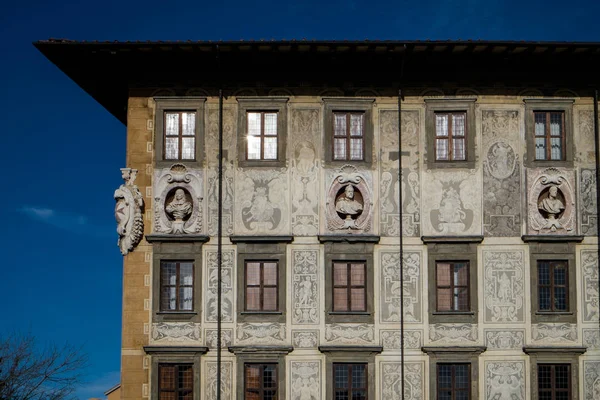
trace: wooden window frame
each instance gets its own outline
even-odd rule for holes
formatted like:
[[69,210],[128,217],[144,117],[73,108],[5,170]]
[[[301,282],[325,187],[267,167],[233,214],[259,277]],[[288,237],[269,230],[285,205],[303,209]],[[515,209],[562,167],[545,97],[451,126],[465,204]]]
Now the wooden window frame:
[[[365,400],[368,400],[369,396],[369,372],[368,363],[353,363],[337,362],[333,362],[332,365],[333,377],[332,375],[333,387],[332,399],[336,399],[336,390],[338,389],[336,386],[335,376],[337,367],[343,366],[347,367],[348,375],[348,380],[345,388],[341,388],[347,390],[348,395],[347,398],[352,400],[353,391],[364,391],[365,395]],[[357,366],[364,367],[364,371],[366,383],[366,387],[354,387],[353,384],[352,377],[353,367]]]
[[[569,260],[537,260],[537,278],[538,296],[537,311],[542,312],[570,312],[569,295]],[[560,310],[555,308],[555,302],[554,289],[558,287],[565,287],[565,297],[566,309]],[[542,310],[540,306],[540,295],[542,286],[550,289],[550,309]],[[547,285],[542,285],[539,280],[539,270],[541,264],[548,264],[549,269],[550,283]],[[554,282],[554,270],[557,265],[565,269],[565,285],[556,285]]]
[[260,368],[260,377],[259,375],[260,386],[258,389],[258,395],[260,400],[264,398],[264,367],[269,366],[273,367],[275,375],[274,381],[276,385],[275,388],[274,399],[277,399],[279,394],[279,374],[278,370],[279,368],[278,363],[257,363],[249,362],[244,364],[243,372],[244,386],[244,399],[246,399],[248,391],[249,391],[247,379],[247,374],[246,374],[248,367],[253,366],[259,366],[263,368]]
[[[556,400],[556,394],[559,392],[566,392],[568,397],[566,398],[571,398],[572,384],[571,368],[571,364],[567,363],[537,363],[537,373],[538,378],[537,385],[538,394],[543,392],[548,393],[548,391],[551,395],[552,400]],[[564,389],[556,388],[556,378],[555,367],[559,366],[567,367],[568,388]],[[540,388],[540,367],[550,367],[551,375],[551,388]]]
[[[365,160],[365,111],[349,111],[337,110],[332,112],[333,116],[332,121],[333,137],[331,150],[332,160],[337,162],[341,161],[354,162],[360,162]],[[350,158],[351,148],[351,139],[357,139],[357,136],[351,136],[351,121],[352,115],[361,115],[361,133],[360,137],[361,143],[361,157],[358,159],[354,159]],[[346,130],[345,135],[336,135],[336,115],[345,115],[346,119]],[[335,149],[335,143],[336,139],[345,139],[345,150],[346,158],[336,158]]]
[[[196,281],[195,278],[195,262],[186,260],[160,260],[160,283],[159,306],[159,310],[162,312],[194,312],[195,290]],[[174,309],[163,308],[163,287],[175,287],[176,297],[176,308]],[[165,284],[163,280],[163,265],[168,263],[172,263],[176,264],[176,285]],[[181,278],[180,269],[182,263],[191,263],[192,267],[192,285],[180,285]],[[190,287],[192,290],[192,309],[185,309],[181,308],[180,289]]]
[[[345,260],[341,261],[337,260],[332,262],[332,278],[333,276],[332,285],[332,308],[333,312],[346,312],[350,313],[355,312],[367,312],[367,266],[365,261],[349,261]],[[351,280],[351,264],[361,264],[364,271],[364,281],[363,285],[352,285]],[[347,308],[343,310],[339,310],[335,309],[335,290],[341,288],[347,288]],[[346,264],[346,279],[347,285],[335,285],[335,264]],[[352,309],[352,297],[351,299],[352,289],[362,289],[364,296],[364,302],[361,309]]]
[[[158,363],[158,400],[162,399],[163,393],[174,393],[177,399],[182,394],[191,394],[194,398],[194,376],[195,372],[193,363],[183,363],[179,364],[167,363]],[[174,367],[174,375],[173,379],[174,383],[174,389],[164,389],[161,387],[163,367]],[[181,382],[179,374],[181,367],[191,368],[192,372],[192,378],[191,387],[187,388],[181,386]]]
[[[245,293],[244,298],[244,311],[249,312],[275,312],[279,311],[279,262],[276,260],[246,260],[244,263],[244,289]],[[248,287],[259,287],[260,307],[258,310],[248,310],[248,298],[247,291]],[[258,263],[260,270],[260,285],[248,285],[247,279],[248,265],[250,263]],[[276,285],[264,285],[264,263],[275,264],[276,270]],[[264,288],[275,288],[276,298],[276,307],[272,310],[264,310]]]
[[[471,268],[469,260],[436,260],[435,263],[436,291],[436,312],[446,312],[450,313],[457,312],[467,312],[471,310],[471,303],[470,296],[471,298],[470,285],[470,276]],[[456,309],[452,308],[448,310],[440,310],[439,289],[450,289],[453,295],[455,288],[462,288],[467,290],[467,300],[466,309]],[[454,268],[455,264],[462,264],[466,264],[467,272],[467,280],[466,285],[455,285],[453,280],[453,276]],[[438,264],[450,264],[450,286],[440,286],[437,279],[438,273]],[[452,302],[452,307],[454,307],[454,302]]]
[[[565,124],[566,114],[564,110],[533,110],[533,115],[534,127],[532,132],[534,139],[533,157],[535,161],[566,161],[566,137]],[[551,136],[551,114],[561,114],[561,159],[551,159],[551,152],[552,154],[551,138],[556,138],[556,136]],[[539,114],[545,114],[545,125],[546,123],[545,133],[543,137],[546,141],[545,152],[545,158],[541,159],[537,159],[537,152],[535,146],[535,140],[539,137],[536,133],[535,127],[536,115]]]
[[[442,390],[446,391],[450,390],[451,394],[451,400],[455,400],[457,392],[467,392],[468,396],[467,398],[471,400],[471,363],[449,363],[443,362],[436,364],[436,398],[440,398],[440,391]],[[455,371],[457,366],[465,366],[465,364],[468,368],[468,383],[466,388],[456,388],[455,375],[456,377]],[[451,387],[447,388],[442,388],[440,385],[440,366],[451,366]]]
[[[469,131],[468,128],[468,119],[467,111],[435,111],[434,116],[436,119],[434,122],[435,126],[435,134],[433,146],[434,146],[434,154],[435,162],[443,163],[448,162],[463,162],[467,161],[469,157],[468,140]],[[454,148],[453,144],[454,140],[453,125],[453,119],[455,115],[464,115],[464,136],[462,136],[464,143],[464,159],[454,159]],[[437,127],[437,115],[448,115],[448,136],[442,136],[438,135]],[[448,141],[448,159],[437,159],[437,143],[439,139]]]
[[[262,162],[264,161],[269,162],[274,162],[279,161],[279,129],[278,122],[280,117],[278,110],[246,110],[246,132],[245,132],[247,139],[249,136],[249,124],[248,122],[249,114],[253,113],[256,114],[260,114],[261,124],[261,131],[259,136],[252,135],[260,139],[260,158],[254,159],[248,159],[248,148],[249,144],[248,139],[245,148],[245,161]],[[265,137],[275,138],[276,140],[277,151],[276,152],[276,158],[272,159],[265,159],[264,156]],[[264,130],[265,130],[265,126],[264,122],[265,118],[265,114],[275,114],[277,118],[276,128],[277,130],[275,135],[265,135]]]
[[[163,120],[165,121],[163,129],[163,150],[162,159],[166,161],[173,162],[179,161],[184,162],[195,162],[197,157],[195,149],[196,149],[196,142],[197,138],[196,131],[196,124],[197,116],[195,110],[163,110]],[[183,135],[182,114],[187,113],[194,114],[194,135]],[[167,114],[178,114],[178,132],[177,136],[167,136]],[[178,137],[178,154],[177,158],[168,159],[166,154],[167,150],[167,138]],[[193,153],[194,157],[190,159],[182,159],[183,145],[183,138],[185,137],[194,139],[193,148]]]

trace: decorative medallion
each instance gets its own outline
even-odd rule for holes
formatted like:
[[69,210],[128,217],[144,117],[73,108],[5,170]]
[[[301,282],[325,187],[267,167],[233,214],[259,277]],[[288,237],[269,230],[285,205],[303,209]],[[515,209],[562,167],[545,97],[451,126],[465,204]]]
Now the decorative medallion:
[[372,215],[372,196],[364,178],[354,166],[348,165],[341,167],[333,181],[328,193],[328,200],[326,209],[327,213],[327,220],[329,229],[336,231],[346,231],[349,233],[357,233],[366,232],[370,230]]
[[528,229],[529,233],[536,234],[575,234],[576,221],[575,210],[574,187],[574,173],[571,171],[562,170],[554,168],[548,168],[543,170],[529,171],[529,175],[528,218],[529,225]]

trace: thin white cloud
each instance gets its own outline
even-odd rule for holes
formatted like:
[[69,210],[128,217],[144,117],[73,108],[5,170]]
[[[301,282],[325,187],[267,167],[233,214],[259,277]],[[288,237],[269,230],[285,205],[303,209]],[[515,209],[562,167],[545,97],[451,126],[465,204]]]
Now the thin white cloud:
[[49,208],[41,206],[24,206],[16,210],[36,221],[48,224],[57,228],[79,234],[84,234],[104,237],[114,234],[114,228],[104,225],[98,226],[94,224],[90,224],[87,216]]

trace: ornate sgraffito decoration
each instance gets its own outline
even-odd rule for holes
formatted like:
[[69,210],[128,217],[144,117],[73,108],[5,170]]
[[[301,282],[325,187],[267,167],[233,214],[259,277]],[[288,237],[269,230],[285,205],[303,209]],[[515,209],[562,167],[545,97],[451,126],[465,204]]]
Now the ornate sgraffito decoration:
[[294,400],[321,400],[321,384],[320,380],[321,376],[321,365],[320,361],[290,361],[291,371],[291,398]]
[[[220,398],[223,400],[232,400],[232,394],[231,389],[233,385],[232,378],[232,362],[228,361],[221,361],[221,379],[220,391],[221,389]],[[215,362],[206,362],[207,370],[207,376],[205,398],[208,400],[217,400],[217,372],[218,364]]]
[[499,350],[522,349],[524,342],[524,337],[525,335],[524,330],[520,329],[511,330],[507,329],[492,329],[488,330],[485,330],[485,344],[489,350],[487,351]]
[[577,342],[578,336],[577,325],[566,323],[544,323],[542,324],[536,324],[532,325],[532,339],[537,342],[556,343],[573,342]]
[[318,183],[319,159],[316,144],[318,136],[320,113],[318,109],[294,109],[291,114],[292,130],[291,140],[293,155],[291,162],[292,178],[293,182],[292,189],[292,233],[297,236],[312,236],[318,234],[319,218],[319,196]]
[[[235,255],[233,250],[225,250],[222,252],[221,265],[221,272],[222,276],[221,283],[222,297],[221,316],[223,322],[233,322],[233,267],[235,259]],[[206,255],[207,259],[207,274],[205,298],[206,303],[205,308],[205,322],[216,322],[218,310],[217,307],[218,271],[218,255],[216,251],[207,251]]]
[[152,326],[152,339],[155,341],[177,342],[192,341],[199,341],[201,338],[201,328],[200,324],[188,322],[170,322],[166,323],[154,323]]
[[325,339],[329,342],[338,342],[350,344],[372,343],[374,339],[374,326],[370,324],[331,324],[325,326]]
[[555,168],[528,170],[528,182],[529,186],[528,203],[528,234],[576,234],[576,211],[574,193],[574,172]]
[[484,152],[483,169],[483,204],[484,232],[486,236],[518,236],[520,232],[521,220],[520,201],[521,170],[518,151],[519,135],[519,113],[515,110],[483,110],[482,115],[482,136]]
[[244,323],[237,325],[236,340],[236,344],[243,344],[247,343],[258,344],[280,344],[286,340],[286,328],[285,324],[273,323]]
[[524,320],[523,310],[524,294],[524,255],[522,251],[484,251],[483,255],[485,272],[485,283],[484,296],[486,308],[485,311],[485,321],[493,323],[520,322]]
[[172,234],[200,234],[203,228],[202,203],[203,180],[201,170],[189,169],[184,164],[175,164],[168,169],[160,169],[155,171],[154,202],[154,229],[155,233]]
[[317,348],[319,344],[319,331],[315,330],[292,330],[292,343],[295,348]]
[[485,362],[485,369],[486,399],[511,400],[521,400],[525,398],[525,390],[524,361],[514,361],[512,362]]
[[600,310],[599,275],[598,270],[598,253],[594,250],[581,250],[581,260],[583,280],[583,304],[582,318],[584,322],[598,322]]
[[471,324],[460,324],[431,324],[429,327],[429,338],[431,342],[445,342],[450,343],[478,342],[478,330],[477,325]]
[[583,366],[584,374],[584,400],[596,400],[600,398],[600,362],[596,361],[584,361],[584,368]]
[[318,250],[292,250],[293,270],[293,288],[292,299],[293,307],[292,322],[295,324],[319,324],[319,314],[318,310],[319,300],[319,284],[317,267],[318,259]]
[[597,214],[596,187],[595,169],[586,169],[582,168],[580,173],[579,190],[579,208],[581,216],[581,233],[585,235],[593,236],[597,234],[598,215]]
[[[397,362],[380,362],[380,370],[382,375],[381,382],[381,391],[383,400],[392,400],[401,398],[402,383],[401,380],[401,364]],[[424,376],[423,363],[417,362],[407,362],[404,366],[404,399],[409,400],[419,400],[423,399],[423,378]]]
[[589,349],[587,350],[594,349],[600,350],[600,328],[593,328],[589,329],[584,329],[582,334],[583,338],[583,345]]
[[470,235],[481,234],[481,203],[475,200],[482,197],[477,188],[481,187],[479,174],[472,170],[470,172],[462,171],[449,172],[445,171],[435,171],[424,176],[425,183],[424,188],[430,195],[423,198],[423,208],[431,211],[424,214],[424,235]]
[[121,168],[122,177],[125,182],[115,191],[114,196],[116,201],[115,212],[115,216],[117,223],[117,232],[119,236],[118,245],[121,251],[122,255],[126,255],[138,245],[143,235],[144,228],[143,215],[143,208],[144,204],[143,197],[138,188],[134,183],[138,170],[129,168]]
[[236,210],[236,232],[245,234],[256,233],[266,233],[270,234],[285,233],[287,229],[287,207],[288,190],[286,169],[246,169],[238,168],[239,183],[236,179],[239,206]]
[[[380,182],[380,191],[381,207],[380,218],[382,235],[389,236],[398,236],[400,227],[399,220],[399,201],[400,183],[398,179],[400,157],[398,153],[398,112],[394,110],[380,110],[380,127],[382,144],[381,149],[381,160],[382,164]],[[419,128],[419,113],[415,111],[402,111],[402,143],[403,151],[402,160],[403,218],[403,236],[420,236],[420,189],[418,140]]]
[[372,223],[373,205],[371,191],[363,174],[358,171],[356,167],[349,165],[344,165],[337,172],[328,192],[328,198],[326,206],[327,225],[329,230],[337,232],[357,233],[370,232]]
[[[381,258],[381,311],[380,313],[381,323],[396,323],[400,321],[400,269],[399,254],[396,252],[382,252],[380,256]],[[404,321],[409,323],[414,322],[421,322],[422,317],[421,308],[421,280],[420,276],[421,268],[421,254],[418,252],[413,252],[405,251],[403,255],[404,299]]]
[[[385,350],[399,350],[401,347],[401,339],[399,330],[380,330],[381,343]],[[409,349],[420,350],[423,344],[422,331],[418,330],[405,330],[404,335],[404,348]]]
[[[236,142],[235,138],[236,126],[235,110],[224,106],[223,113],[223,192],[222,215],[222,225],[223,233],[227,235],[233,234],[234,177],[234,166],[232,161],[236,156]],[[218,222],[218,151],[206,151],[207,167],[207,227],[209,235],[216,235]],[[218,108],[208,108],[207,114],[206,133],[206,149],[218,149],[219,122],[219,113]]]
[[595,162],[595,156],[594,125],[593,110],[580,110],[577,115],[579,122],[579,134],[576,136],[575,145],[576,150],[575,155],[575,159],[578,163],[586,165],[593,165]]
[[[206,346],[213,348],[217,347],[217,329],[205,329],[205,340]],[[233,329],[221,329],[221,345],[224,347],[230,346],[232,343]]]

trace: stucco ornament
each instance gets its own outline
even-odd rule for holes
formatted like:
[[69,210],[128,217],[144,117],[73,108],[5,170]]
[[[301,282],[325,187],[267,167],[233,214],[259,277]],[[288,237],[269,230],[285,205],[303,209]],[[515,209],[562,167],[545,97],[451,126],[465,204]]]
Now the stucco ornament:
[[134,183],[138,170],[129,168],[121,168],[122,177],[125,182],[115,191],[114,196],[116,201],[115,212],[115,217],[117,222],[118,244],[123,255],[127,254],[135,248],[142,238],[144,229],[143,216],[143,208],[144,204],[143,197],[138,188]]
[[575,234],[576,220],[575,212],[574,183],[574,172],[553,168],[548,168],[543,170],[528,171],[528,181],[530,185],[528,200],[528,215],[529,225],[528,229],[529,233],[538,234]]
[[487,399],[507,400],[516,400],[525,398],[525,382],[523,374],[524,366],[524,362],[520,361],[514,362],[490,362],[486,363],[486,387]]
[[320,385],[320,361],[299,361],[301,362],[291,361],[291,379],[292,383],[291,388],[291,398],[294,400],[317,400],[321,399],[320,392],[321,383]]
[[171,168],[155,171],[155,185],[154,198],[155,202],[154,229],[156,233],[171,234],[199,234],[202,230],[202,191],[203,183],[201,172],[189,169],[182,164],[174,164]]
[[372,196],[365,179],[354,166],[344,165],[338,172],[329,189],[327,205],[326,209],[327,213],[327,221],[329,229],[336,231],[348,231],[352,233],[359,233],[369,231],[372,217]]

